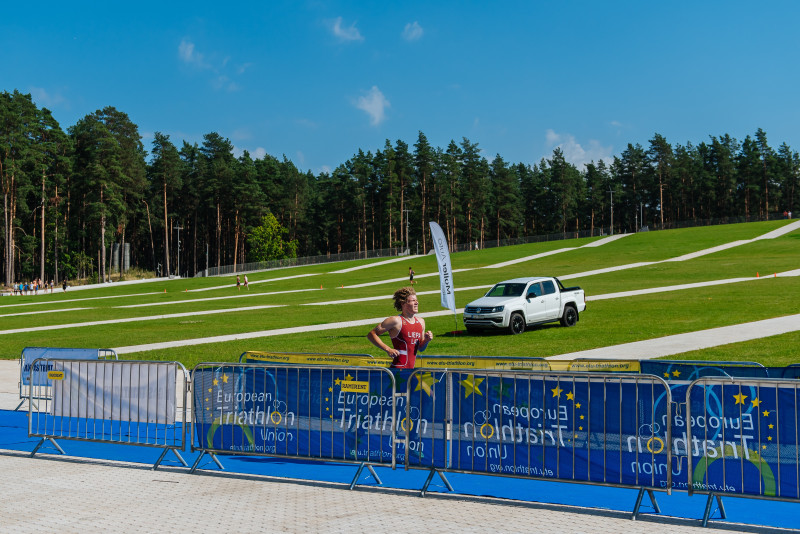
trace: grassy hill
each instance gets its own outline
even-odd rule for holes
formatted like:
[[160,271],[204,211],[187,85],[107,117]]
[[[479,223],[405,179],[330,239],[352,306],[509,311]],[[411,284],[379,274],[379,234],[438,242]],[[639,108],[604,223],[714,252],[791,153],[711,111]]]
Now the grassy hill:
[[[776,238],[753,241],[683,261],[668,260],[731,243],[756,238],[786,224],[786,220],[633,234],[597,247],[583,247],[601,238],[540,243],[452,254],[457,307],[462,308],[497,281],[520,276],[554,275],[585,289],[589,305],[576,327],[542,326],[518,335],[465,335],[461,321],[450,314],[425,318],[435,337],[426,354],[462,355],[547,356],[799,313],[800,277],[773,277],[800,267],[800,230]],[[262,337],[129,353],[120,358],[177,360],[189,367],[200,361],[233,361],[245,350],[379,354],[364,338],[371,326],[394,312],[390,297],[395,289],[407,284],[408,266],[415,268],[421,313],[441,311],[436,261],[432,255],[388,263],[373,259],[249,273],[250,290],[236,291],[235,276],[107,285],[99,288],[0,299],[0,358],[17,358],[24,346],[97,347],[112,348],[264,331]],[[771,366],[800,362],[800,333],[794,333],[682,355],[690,359],[755,360]],[[746,281],[642,295],[597,299],[604,295],[635,290],[740,278]],[[316,325],[323,330],[272,335],[275,330]],[[555,251],[559,252],[497,268],[487,266]],[[363,321],[355,327],[327,326],[347,321]],[[104,324],[79,326],[97,320]]]

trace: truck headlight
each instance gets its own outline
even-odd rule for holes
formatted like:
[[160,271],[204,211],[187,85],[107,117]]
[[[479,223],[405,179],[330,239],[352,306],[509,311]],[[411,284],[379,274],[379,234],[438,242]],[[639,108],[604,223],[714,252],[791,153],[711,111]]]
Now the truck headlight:
[[492,309],[491,311],[492,313],[501,312],[504,310],[504,306],[500,305],[502,306],[497,306],[493,308]]

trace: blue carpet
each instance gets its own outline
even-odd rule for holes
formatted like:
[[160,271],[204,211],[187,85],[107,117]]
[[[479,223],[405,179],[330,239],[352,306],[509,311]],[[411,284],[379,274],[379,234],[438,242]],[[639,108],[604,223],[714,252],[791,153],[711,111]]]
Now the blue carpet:
[[[458,494],[495,497],[542,503],[557,504],[631,512],[637,496],[637,490],[576,484],[457,473],[447,473],[447,478]],[[219,456],[226,472],[281,477],[304,480],[349,484],[357,472],[357,465],[349,464],[244,456]],[[796,529],[800,524],[798,503],[792,503],[754,499],[723,497],[728,522]],[[153,465],[161,454],[161,449],[138,446],[65,440],[57,440],[68,456],[141,463]],[[27,436],[27,412],[0,411],[0,449],[31,452],[40,440]],[[655,492],[656,499],[663,515],[701,520],[705,507],[706,495],[689,496],[684,492],[676,492],[671,495]],[[421,490],[428,475],[428,471],[374,467],[384,487],[415,490]],[[378,486],[366,468],[360,476],[359,485]],[[436,475],[428,491],[447,493],[447,489]],[[199,469],[219,470],[207,454],[201,461]],[[161,465],[168,466],[180,466],[176,456],[169,452]],[[646,495],[639,513],[655,513]],[[190,466],[200,453],[180,452]],[[37,454],[59,454],[51,445],[45,444]],[[719,520],[719,512],[715,511],[711,516],[712,520]]]

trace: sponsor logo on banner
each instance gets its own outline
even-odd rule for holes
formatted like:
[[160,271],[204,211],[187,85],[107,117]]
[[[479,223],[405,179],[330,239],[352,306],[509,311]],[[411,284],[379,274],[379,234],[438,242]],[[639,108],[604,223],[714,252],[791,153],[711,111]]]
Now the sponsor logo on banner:
[[345,392],[364,393],[369,393],[369,382],[362,381],[358,382],[352,381],[342,381],[341,384],[341,391]]
[[64,372],[62,371],[48,371],[48,379],[53,380],[63,380],[64,378]]

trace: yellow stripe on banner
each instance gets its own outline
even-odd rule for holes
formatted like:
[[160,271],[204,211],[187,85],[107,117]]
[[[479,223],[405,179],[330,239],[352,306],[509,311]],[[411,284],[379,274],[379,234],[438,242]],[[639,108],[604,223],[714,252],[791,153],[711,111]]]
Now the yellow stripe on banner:
[[417,357],[416,366],[422,368],[447,369],[476,369],[499,370],[518,370],[551,371],[550,362],[542,360],[526,360],[506,358],[478,358],[456,357],[439,357]]
[[64,378],[64,372],[62,371],[48,371],[47,378],[53,380],[63,380]]
[[640,361],[618,360],[604,360],[580,361],[570,361],[569,371],[607,372],[640,372]]
[[391,360],[387,358],[373,358],[361,356],[355,356],[328,354],[307,354],[275,353],[250,351],[245,354],[243,361],[254,363],[258,362],[271,363],[281,363],[307,365],[323,365],[357,367],[371,367],[388,368],[391,364]]

